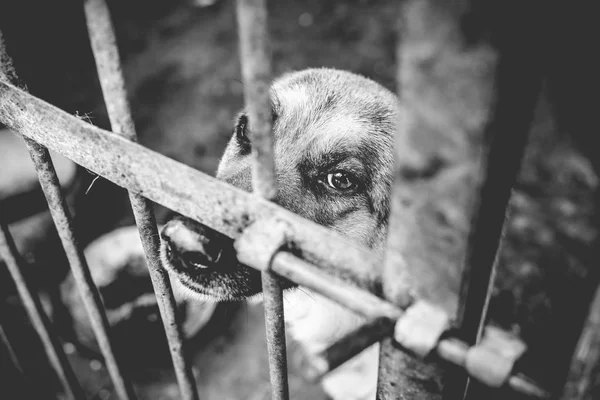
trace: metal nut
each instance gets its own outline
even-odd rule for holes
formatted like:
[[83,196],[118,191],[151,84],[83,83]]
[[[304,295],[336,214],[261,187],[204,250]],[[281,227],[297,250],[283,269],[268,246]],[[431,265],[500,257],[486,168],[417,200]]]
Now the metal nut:
[[257,221],[245,228],[241,235],[234,241],[234,247],[237,252],[237,257],[240,262],[257,269],[264,270],[270,269],[271,262],[276,253],[288,244],[288,234],[291,228],[288,223],[278,219],[268,219],[266,220]]
[[526,345],[520,340],[511,334],[500,329],[488,326],[485,329],[481,342],[467,351],[465,366],[470,375],[487,385],[493,387],[500,387],[508,380],[511,374],[514,364],[526,350]]
[[430,354],[435,348],[441,336],[448,328],[450,324],[450,319],[447,313],[443,309],[423,300],[417,300],[414,304],[409,307],[401,318],[400,317],[395,326],[394,338],[400,345],[418,356],[423,358]]

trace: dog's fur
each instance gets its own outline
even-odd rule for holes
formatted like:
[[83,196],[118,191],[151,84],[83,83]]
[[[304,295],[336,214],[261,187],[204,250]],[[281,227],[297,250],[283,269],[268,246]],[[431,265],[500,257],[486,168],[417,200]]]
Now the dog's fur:
[[[310,69],[285,75],[273,83],[271,91],[276,172],[278,188],[276,203],[302,216],[335,230],[376,251],[383,251],[387,230],[393,163],[393,134],[399,113],[398,99],[391,92],[369,79],[347,72],[330,69]],[[238,263],[229,240],[186,218],[177,217],[169,222],[161,232],[163,239],[162,253],[164,266],[177,277],[185,291],[196,297],[220,300],[239,300],[256,296],[261,289],[259,273]],[[360,324],[360,318],[316,294],[292,289],[286,291],[285,314],[291,335],[312,351],[325,347]],[[373,346],[354,360],[341,367],[323,381],[325,389],[333,399],[361,399],[374,398],[377,367],[377,348]],[[246,191],[251,191],[251,159],[252,123],[244,112],[237,119],[234,132],[218,168],[216,177]]]

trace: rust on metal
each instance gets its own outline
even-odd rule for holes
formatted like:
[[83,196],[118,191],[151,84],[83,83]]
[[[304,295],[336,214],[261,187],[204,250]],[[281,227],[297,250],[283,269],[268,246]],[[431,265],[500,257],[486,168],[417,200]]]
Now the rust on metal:
[[130,141],[116,134],[93,126],[5,82],[0,82],[0,121],[19,134],[32,139],[112,182],[235,239],[239,236],[244,227],[259,219],[276,217],[291,224],[294,234],[291,239],[294,247],[301,251],[304,258],[324,269],[365,289],[376,292],[378,287],[377,279],[381,262],[371,251],[333,231],[298,216],[264,199],[236,188],[185,165]]
[[70,265],[76,284],[89,317],[97,341],[103,355],[106,366],[119,397],[123,400],[132,400],[137,398],[130,381],[125,375],[123,369],[115,355],[109,332],[110,328],[98,290],[94,283],[88,266],[83,253],[78,244],[74,234],[72,220],[63,195],[61,189],[59,181],[47,148],[26,137],[25,142],[32,158],[40,183],[48,204],[50,211]]
[[[266,0],[237,0],[237,14],[239,34],[240,52],[245,101],[252,130],[252,185],[254,193],[268,200],[276,199],[277,187],[273,151],[272,112],[270,97],[271,59],[268,34]],[[289,399],[283,300],[282,286],[279,278],[266,268],[261,272],[264,304],[272,399]]]
[[[0,218],[0,255],[4,260],[13,279],[18,292],[29,317],[43,344],[46,353],[51,364],[58,376],[65,391],[71,399],[77,400],[85,398],[83,391],[74,373],[61,344],[54,332],[37,294],[30,286],[23,275],[23,261],[16,247],[13,239],[6,224]],[[16,364],[18,367],[18,362],[15,357]]]
[[[180,322],[177,317],[176,304],[167,272],[161,267],[160,254],[160,241],[155,216],[150,202],[140,194],[129,192],[130,201],[143,246],[152,283],[158,302],[159,310],[163,323],[182,399],[187,400],[195,400],[199,399],[197,388],[190,364],[186,360],[184,350],[184,337]],[[127,97],[114,30],[105,0],[85,0],[84,5],[91,45],[112,129],[116,133],[132,141],[137,141],[137,136]]]
[[[222,231],[232,237],[238,237],[246,225],[259,219],[276,217],[290,224],[292,228],[291,240],[295,249],[302,251],[305,257],[314,241],[318,251],[311,253],[309,259],[321,259],[331,269],[335,269],[337,264],[365,262],[376,266],[374,260],[369,258],[370,253],[355,247],[345,239],[259,198],[243,192],[113,134],[84,123],[10,85],[0,82],[0,119],[8,122],[13,129],[22,128],[24,135],[49,144],[60,153],[125,187],[137,191],[143,191],[161,199],[161,203],[177,211],[188,210],[188,214],[182,213],[201,222],[208,220],[218,225],[223,224]],[[289,253],[281,252],[274,257],[272,264],[273,271],[349,307],[367,317],[397,319],[403,314],[400,309],[340,278],[349,278],[347,272],[335,277],[327,275],[323,269],[309,264]],[[446,338],[439,341],[436,352],[441,358],[459,366],[464,366],[469,345],[455,338]],[[226,220],[212,218],[214,210],[196,209],[200,202],[192,199],[204,199],[218,210],[233,210],[242,214],[236,219]],[[521,391],[527,390],[544,398],[544,392],[520,376],[512,376],[508,381],[509,386]],[[171,176],[178,176],[185,192],[175,191],[175,186],[169,186]],[[39,127],[39,118],[44,118],[49,128],[46,135]],[[327,258],[328,254],[340,248],[344,249],[335,255],[337,259]],[[352,302],[356,296],[368,296],[366,301]],[[414,359],[406,358],[406,367],[414,366]],[[153,174],[148,174],[144,165],[149,165]],[[352,282],[368,282],[363,275],[361,279]],[[352,264],[353,268],[364,267],[364,264]],[[69,126],[73,131],[60,129]],[[179,199],[176,194],[187,194]],[[358,258],[347,258],[348,253]],[[288,261],[292,267],[286,268]]]
[[[95,285],[85,258],[78,244],[73,231],[73,225],[66,201],[61,191],[61,187],[54,167],[48,149],[33,139],[25,137],[25,142],[34,165],[52,217],[66,254],[78,289],[91,322],[92,328],[103,356],[107,369],[115,387],[116,392],[122,400],[135,400],[136,396],[131,382],[125,377],[122,367],[117,361],[109,335],[109,325],[98,290]],[[0,37],[0,59],[3,63],[0,67],[0,84],[4,86],[21,83],[16,80],[16,73],[5,73],[11,71],[10,58],[6,52]],[[48,132],[44,119],[32,122],[40,133]],[[18,132],[19,128],[14,125],[5,124],[12,129]],[[0,115],[7,111],[0,104]],[[0,103],[4,103],[4,92],[0,96]],[[12,77],[14,81],[7,82]],[[19,91],[29,96],[25,91]]]

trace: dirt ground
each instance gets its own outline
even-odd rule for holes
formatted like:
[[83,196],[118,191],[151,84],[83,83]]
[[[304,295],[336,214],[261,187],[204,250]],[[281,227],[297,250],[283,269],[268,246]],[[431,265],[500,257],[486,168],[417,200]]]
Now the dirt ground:
[[[553,361],[557,342],[568,336],[570,310],[566,304],[587,276],[595,230],[590,221],[594,210],[593,191],[599,183],[588,162],[551,119],[547,102],[540,102],[526,158],[512,197],[510,215],[489,315],[495,323],[522,335],[531,351],[521,368],[547,385],[559,374]],[[179,2],[131,0],[110,2],[116,26],[132,108],[141,143],[157,151],[212,174],[231,131],[232,121],[243,103],[233,1],[223,0],[203,9]],[[270,2],[274,66],[276,73],[309,67],[330,66],[361,73],[395,91],[394,74],[395,19],[397,2],[390,0],[352,1],[285,0]],[[104,128],[108,127],[86,35],[83,17],[77,1],[50,6],[42,2],[14,2],[0,10],[0,22],[16,67],[33,93]],[[268,376],[261,309],[254,306],[232,307],[230,319],[193,346],[195,371],[202,399],[269,399]],[[80,203],[77,224],[84,244],[105,231],[133,222],[123,191],[100,179]],[[141,399],[177,399],[172,373],[164,368],[136,371],[135,380]],[[103,367],[75,353],[71,357],[82,383],[92,399],[116,399]],[[299,376],[292,345],[291,368],[292,399],[324,399],[318,387],[304,383]],[[157,207],[159,222],[165,218],[167,210]],[[38,12],[30,14],[30,3],[34,3]]]

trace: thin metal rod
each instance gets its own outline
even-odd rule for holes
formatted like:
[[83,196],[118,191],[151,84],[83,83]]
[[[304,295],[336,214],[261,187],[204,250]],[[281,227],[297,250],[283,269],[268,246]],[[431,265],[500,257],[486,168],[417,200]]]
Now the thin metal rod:
[[[273,258],[271,269],[275,273],[328,298],[371,320],[387,319],[392,326],[397,319],[402,317],[403,311],[392,304],[372,294],[329,276],[314,266],[288,252],[279,252]],[[320,354],[322,364],[317,366],[319,374],[323,374],[333,368],[343,359],[349,359],[349,354],[365,348],[373,341],[382,340],[392,332],[387,321],[380,324],[355,331],[360,337],[356,338],[351,334],[343,338],[340,343],[333,344],[329,349],[335,347],[335,351],[326,351]],[[467,343],[455,337],[449,337],[440,339],[435,348],[435,353],[443,360],[463,369],[466,365],[466,354],[470,347]],[[507,385],[514,390],[529,395],[542,398],[548,397],[548,393],[521,375],[511,375],[508,380]],[[349,345],[354,339],[358,342]],[[412,356],[406,358],[413,360]],[[260,269],[259,264],[255,268]]]
[[[114,354],[109,334],[109,325],[106,315],[98,290],[93,281],[88,265],[82,252],[77,243],[73,230],[73,225],[66,201],[61,191],[60,183],[47,148],[30,138],[24,138],[27,147],[33,162],[52,217],[66,254],[78,289],[91,322],[92,328],[102,353],[108,371],[119,397],[123,400],[135,400],[136,396],[130,381],[126,378]],[[20,83],[12,66],[10,58],[7,54],[0,33],[0,84],[4,87]],[[46,125],[44,119],[29,121],[41,134],[48,134],[52,131]],[[0,101],[0,115],[11,111],[4,110],[4,102]],[[0,89],[0,100],[5,99],[4,93]],[[7,125],[14,130],[19,131],[20,127]],[[26,91],[20,90],[20,92],[29,96]]]
[[4,330],[0,323],[0,339],[4,345],[5,348],[8,354],[8,356],[11,362],[20,375],[23,375],[23,369],[20,363]]
[[[130,201],[145,253],[147,264],[154,290],[158,300],[159,309],[169,346],[176,376],[183,400],[199,400],[197,388],[191,366],[186,359],[184,349],[184,337],[177,313],[176,303],[167,272],[161,267],[160,256],[160,241],[155,216],[150,202],[141,195],[129,192]],[[138,141],[127,97],[115,35],[108,8],[104,0],[86,0],[84,5],[90,40],[107,109],[113,132],[121,135],[131,141]]]
[[94,283],[87,263],[74,235],[72,220],[59,184],[58,178],[48,151],[45,147],[26,137],[25,141],[36,169],[41,186],[46,198],[52,216],[71,267],[72,272],[83,302],[90,319],[92,327],[102,353],[108,371],[119,397],[123,400],[135,400],[136,396],[130,381],[126,377],[120,364],[115,355],[109,333],[110,327],[98,290]]
[[304,258],[335,275],[351,281],[358,286],[376,292],[381,260],[374,253],[334,231],[300,217],[274,203],[236,188],[192,168],[123,138],[119,135],[93,126],[5,82],[0,82],[0,121],[16,132],[41,144],[118,185],[145,197],[185,216],[200,222],[234,239],[240,236],[243,228],[259,219],[275,217],[288,223],[293,229],[292,238],[296,247],[301,250]]
[[343,337],[323,351],[309,357],[306,364],[304,374],[307,379],[314,380],[320,379],[327,373],[331,371],[369,347],[386,337],[390,337],[393,333],[394,329],[395,321],[385,317],[381,317],[370,321]]
[[566,400],[584,400],[592,397],[591,392],[593,388],[595,376],[594,371],[600,364],[600,285],[596,290],[594,298],[589,308],[588,315],[579,340],[574,352],[567,380],[561,399]]
[[[493,94],[494,52],[483,43],[467,47],[451,8],[457,3],[434,0],[407,0],[400,8],[397,48],[397,87],[402,109],[395,136],[395,176],[392,190],[388,237],[382,280],[384,296],[402,308],[411,300],[408,293],[424,298],[443,308],[452,316],[456,313],[458,287],[469,218],[473,207],[473,193],[479,186],[478,166],[484,152],[482,136]],[[381,345],[378,380],[378,396],[382,398],[417,397],[421,399],[438,399],[444,389],[446,370],[432,363],[416,363],[395,350],[391,340],[384,340]],[[407,375],[408,368],[418,370]]]
[[375,319],[381,317],[386,317],[394,320],[400,317],[404,313],[401,309],[382,299],[351,284],[329,276],[315,266],[287,252],[278,252],[273,258],[271,266],[271,270],[281,276],[302,286],[307,287],[343,305],[355,313],[362,315],[370,319]]
[[[480,174],[481,187],[472,194],[480,199],[473,211],[467,243],[456,322],[459,327],[459,337],[470,345],[477,343],[480,339],[487,315],[508,205],[512,188],[516,180],[525,151],[529,132],[542,87],[544,48],[541,43],[545,38],[543,31],[547,24],[543,23],[534,32],[530,28],[530,22],[539,16],[539,2],[532,2],[520,10],[518,18],[513,18],[511,26],[502,25],[495,37],[498,60],[495,75],[495,99],[489,120],[482,135],[487,140],[489,149],[482,158]],[[478,389],[476,384],[470,388],[465,374],[457,371],[448,373],[444,394],[449,399],[458,397],[466,393],[466,399],[477,399],[489,396],[488,389]],[[489,24],[494,21],[482,21]]]
[[[271,62],[267,21],[266,0],[237,0],[237,9],[240,49],[245,100],[252,129],[252,149],[253,161],[252,180],[253,192],[268,200],[274,200],[277,195],[277,187],[273,149],[272,112],[270,96]],[[269,271],[262,271],[262,287],[264,298],[265,326],[266,330],[272,398],[281,400],[289,398],[283,300],[282,287],[279,277]]]
[[[6,224],[0,218],[0,255],[4,259],[8,269],[15,283],[18,292],[30,319],[42,342],[46,353],[51,364],[58,376],[66,392],[71,399],[84,399],[85,397],[82,389],[70,365],[59,340],[53,331],[51,324],[42,306],[38,296],[26,281],[23,275],[23,261],[16,247],[13,239]],[[17,368],[21,370],[18,360],[16,358],[12,361],[16,363]],[[11,351],[11,357],[14,357]]]

